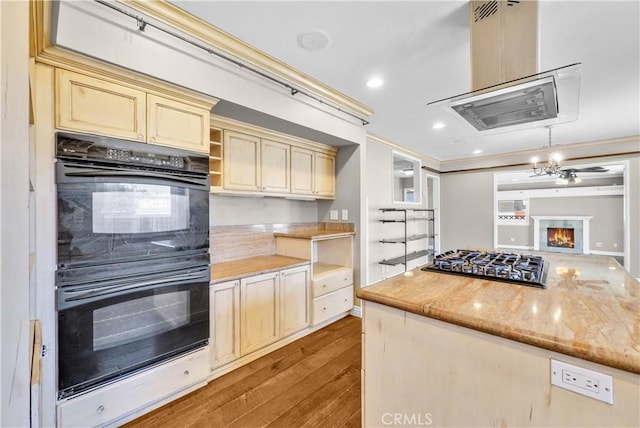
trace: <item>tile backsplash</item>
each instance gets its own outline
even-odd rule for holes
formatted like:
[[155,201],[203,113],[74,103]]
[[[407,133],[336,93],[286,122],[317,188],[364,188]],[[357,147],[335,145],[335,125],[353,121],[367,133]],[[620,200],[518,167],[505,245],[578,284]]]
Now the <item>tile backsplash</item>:
[[275,254],[276,246],[274,232],[288,232],[313,229],[320,230],[354,231],[354,223],[340,223],[336,222],[326,223],[310,222],[308,223],[267,224],[220,226],[214,226],[210,228],[210,247],[212,263],[219,263],[256,256],[270,255]]

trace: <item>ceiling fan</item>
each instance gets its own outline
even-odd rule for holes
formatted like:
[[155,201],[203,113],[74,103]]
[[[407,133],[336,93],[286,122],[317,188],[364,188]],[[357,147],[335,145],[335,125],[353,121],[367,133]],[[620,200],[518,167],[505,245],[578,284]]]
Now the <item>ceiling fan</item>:
[[[537,158],[532,159],[533,165],[533,174],[531,177],[546,175],[548,176],[557,175],[556,184],[570,184],[582,182],[577,176],[577,172],[599,173],[610,171],[604,167],[598,166],[579,168],[561,168],[560,163],[559,163],[561,159],[558,153],[550,153],[547,164],[539,164]],[[548,127],[549,139],[549,149],[551,149],[551,126]]]

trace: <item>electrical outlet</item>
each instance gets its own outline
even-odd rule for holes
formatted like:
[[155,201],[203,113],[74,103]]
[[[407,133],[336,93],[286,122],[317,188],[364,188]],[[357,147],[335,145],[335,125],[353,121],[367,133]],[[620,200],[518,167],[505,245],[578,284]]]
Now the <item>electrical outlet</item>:
[[513,237],[511,237],[510,240],[510,242],[514,242],[517,240]]
[[595,245],[595,247],[601,248],[603,247],[603,243],[601,242],[596,242]]
[[618,247],[618,244],[617,243],[613,243],[613,247],[616,248]]
[[330,210],[330,220],[338,220],[338,210]]
[[343,221],[349,220],[348,219],[348,210],[346,209],[342,209],[342,213],[341,211],[342,216],[341,216]]
[[572,365],[559,361],[551,359],[551,383],[556,386],[611,404],[613,404],[613,382],[611,376],[580,367]]

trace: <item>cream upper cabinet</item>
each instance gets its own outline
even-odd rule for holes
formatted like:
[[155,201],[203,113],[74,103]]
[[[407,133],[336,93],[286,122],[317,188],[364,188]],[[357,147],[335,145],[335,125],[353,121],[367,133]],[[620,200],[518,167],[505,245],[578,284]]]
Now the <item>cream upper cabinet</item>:
[[216,127],[211,130],[223,129],[222,165],[221,172],[216,157],[219,150],[214,145],[209,157],[212,161],[211,174],[216,177],[217,181],[222,183],[222,187],[212,188],[213,193],[249,194],[268,194],[275,196],[308,199],[335,199],[335,163],[337,150],[332,147],[297,137],[291,136],[219,116],[212,116],[212,121]]
[[291,145],[265,139],[261,139],[261,190],[265,192],[290,193],[290,155]]
[[317,196],[331,197],[335,197],[335,156],[318,152],[314,152],[314,191]]
[[56,69],[55,105],[56,109],[55,120],[55,128],[139,141],[204,153],[209,153],[209,134],[211,101],[199,103],[193,99],[183,101],[176,98],[165,97],[142,89],[62,69]]
[[331,198],[335,197],[335,155],[330,154],[297,147],[292,148],[291,163],[292,167],[291,178],[291,192],[295,194],[308,195]]
[[148,142],[155,144],[200,152],[209,152],[209,123],[210,111],[160,96],[149,94],[147,98],[147,110]]
[[307,195],[314,195],[313,177],[314,173],[313,169],[314,159],[314,152],[305,148],[293,147],[291,151],[291,192],[296,194]]
[[310,320],[310,270],[309,266],[289,269],[281,272],[280,285],[280,324],[281,336],[285,337],[309,326]]
[[261,185],[260,156],[261,143],[260,138],[250,135],[233,131],[224,130],[224,137],[223,162],[224,173],[223,171],[224,188],[227,189],[253,191],[261,191]]
[[235,360],[240,357],[240,280],[218,283],[210,287],[210,331],[212,347],[211,357],[212,361],[211,366],[215,368]]
[[241,354],[244,355],[261,348],[276,341],[280,338],[279,325],[279,280],[280,276],[278,272],[275,272],[241,279],[241,303],[240,307],[241,321],[240,325],[241,333]]
[[56,69],[56,109],[55,122],[56,128],[84,132],[133,140],[146,141],[146,96],[145,92],[62,69]]

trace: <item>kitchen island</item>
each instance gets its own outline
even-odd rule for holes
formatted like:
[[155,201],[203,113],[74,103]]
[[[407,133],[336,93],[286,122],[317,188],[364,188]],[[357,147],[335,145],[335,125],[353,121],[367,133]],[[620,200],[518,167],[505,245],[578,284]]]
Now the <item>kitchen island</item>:
[[[357,295],[363,300],[363,426],[414,425],[457,426],[640,426],[640,285],[614,260],[606,257],[541,253],[549,265],[546,289],[476,278],[415,270],[360,290]],[[613,405],[551,385],[551,358],[613,377]]]

